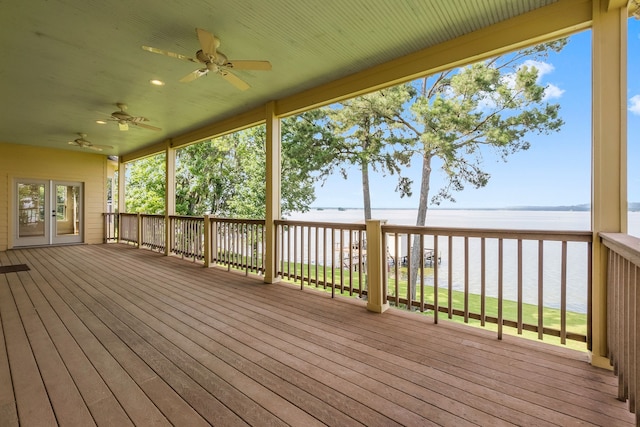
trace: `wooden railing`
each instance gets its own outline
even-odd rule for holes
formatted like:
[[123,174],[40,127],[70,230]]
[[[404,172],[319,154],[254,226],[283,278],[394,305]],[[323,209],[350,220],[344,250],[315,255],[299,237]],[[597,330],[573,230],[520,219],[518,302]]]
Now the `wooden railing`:
[[[384,225],[383,230],[387,251],[387,301],[394,305],[422,311],[431,310],[437,323],[439,313],[445,313],[450,318],[457,316],[467,323],[474,319],[482,327],[488,323],[497,325],[498,338],[502,338],[503,326],[515,328],[518,334],[528,331],[536,333],[540,340],[546,335],[558,337],[563,345],[567,339],[590,343],[590,316],[592,234],[588,232],[435,228]],[[568,329],[567,315],[572,317],[573,330]]]
[[104,237],[103,242],[106,243],[116,242],[118,239],[118,234],[119,214],[111,212],[113,213],[104,213]]
[[[584,342],[590,347],[591,269],[592,236],[591,232],[460,229],[383,225],[374,231],[387,254],[374,262],[382,275],[382,302],[401,308],[432,313],[436,322],[441,314],[483,327],[493,325],[501,339],[504,327],[514,328],[518,334],[528,332],[539,338],[556,336],[563,345],[568,340]],[[361,224],[329,223],[276,220],[275,271],[278,276],[305,286],[320,287],[330,292],[366,298],[368,294],[367,271],[373,261],[367,258],[367,225]],[[169,216],[169,252],[196,261],[262,275],[265,270],[265,220],[247,220],[206,217]],[[166,233],[163,216],[151,215],[120,214],[120,240],[156,250],[163,250]]]
[[203,261],[205,257],[204,252],[205,239],[204,226],[204,217],[180,216],[169,216],[169,227],[171,239],[170,246],[170,252],[184,258],[188,258],[194,261]]
[[165,215],[160,215],[140,214],[140,246],[157,251],[164,252],[166,247],[166,234]]
[[261,220],[236,219],[209,217],[211,256],[209,262],[213,265],[225,266],[229,269],[243,270],[247,274],[252,273],[263,274],[265,265],[265,235],[264,231],[265,221]]
[[119,224],[118,241],[123,242],[129,243],[138,244],[139,232],[139,227],[138,214],[121,213],[120,215]]
[[337,289],[341,294],[357,295],[361,297],[367,294],[366,283],[366,269],[367,265],[366,250],[366,228],[364,224],[349,224],[291,221],[280,220],[275,222],[277,229],[276,251],[278,260],[277,267],[277,274],[284,278],[300,283],[302,288],[305,284],[326,289],[330,289],[333,297]]
[[609,357],[615,373],[618,377],[618,398],[623,401],[628,400],[630,411],[636,414],[636,425],[640,425],[640,324],[640,271],[640,239],[625,234],[609,233],[599,233],[603,244],[608,249],[607,260],[607,330]]

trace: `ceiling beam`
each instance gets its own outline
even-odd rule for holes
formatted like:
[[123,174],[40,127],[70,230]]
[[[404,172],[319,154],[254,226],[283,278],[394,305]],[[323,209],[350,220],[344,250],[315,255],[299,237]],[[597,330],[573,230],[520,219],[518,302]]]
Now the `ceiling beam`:
[[606,0],[606,11],[610,11],[614,9],[624,8],[628,7],[629,0]]

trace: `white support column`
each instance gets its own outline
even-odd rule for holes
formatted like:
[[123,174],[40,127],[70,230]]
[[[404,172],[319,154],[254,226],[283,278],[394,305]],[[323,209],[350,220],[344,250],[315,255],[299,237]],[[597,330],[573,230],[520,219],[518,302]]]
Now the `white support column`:
[[118,167],[118,200],[117,204],[118,208],[117,213],[126,213],[126,206],[125,202],[126,196],[125,198],[126,190],[125,186],[126,180],[126,167],[127,167],[126,163],[122,162],[120,156]]
[[607,357],[607,329],[606,252],[598,236],[598,232],[627,232],[627,159],[626,140],[627,36],[627,13],[626,2],[616,2],[609,0],[593,0],[593,22],[592,27],[593,51],[592,66],[593,70],[592,143],[592,214],[591,225],[594,237],[593,243],[592,272],[593,287],[592,294],[592,340],[591,361],[593,365],[607,368],[611,366]]
[[120,242],[120,236],[122,236],[122,222],[120,214],[126,212],[126,198],[125,196],[126,188],[125,184],[126,180],[126,163],[122,162],[122,158],[119,156],[118,173],[118,200],[117,204],[118,224],[117,237],[118,235],[118,242]]
[[172,230],[170,226],[170,216],[175,215],[176,211],[175,182],[176,150],[172,148],[170,140],[167,143],[165,150],[165,255],[170,255],[171,244],[170,243],[173,236]]
[[383,278],[383,269],[386,265],[386,251],[383,247],[382,228],[383,221],[379,220],[366,220],[367,251],[367,285],[368,289],[367,298],[367,310],[381,314],[389,308],[389,304],[385,300],[385,288]]
[[277,283],[280,279],[276,273],[277,254],[276,250],[277,228],[273,222],[281,218],[281,137],[280,120],[275,114],[275,102],[266,103],[266,204],[265,227],[265,240],[266,244],[265,253],[265,268],[264,283]]

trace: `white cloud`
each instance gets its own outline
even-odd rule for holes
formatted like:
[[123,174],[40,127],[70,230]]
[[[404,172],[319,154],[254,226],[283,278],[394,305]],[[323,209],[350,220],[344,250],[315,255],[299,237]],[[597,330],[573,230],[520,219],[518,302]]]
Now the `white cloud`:
[[548,84],[545,89],[544,100],[555,99],[560,98],[565,91],[557,86],[553,84]]
[[631,97],[629,101],[629,111],[634,114],[639,115],[640,115],[640,95],[636,95],[632,97]]

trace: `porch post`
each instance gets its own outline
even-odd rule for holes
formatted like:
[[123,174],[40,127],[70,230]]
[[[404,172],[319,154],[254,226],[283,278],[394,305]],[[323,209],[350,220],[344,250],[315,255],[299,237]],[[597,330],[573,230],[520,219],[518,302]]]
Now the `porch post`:
[[120,242],[120,238],[122,234],[122,223],[120,214],[126,212],[125,194],[126,168],[126,163],[123,162],[121,156],[119,156],[118,165],[118,193],[117,210],[118,220],[117,241]]
[[389,308],[389,304],[385,300],[384,296],[385,291],[383,269],[386,265],[386,251],[383,247],[382,228],[383,221],[379,220],[366,220],[366,231],[367,243],[366,247],[367,253],[367,285],[368,289],[367,298],[367,310],[381,314]]
[[276,250],[277,228],[274,222],[281,218],[281,137],[280,120],[275,113],[275,102],[272,101],[266,104],[266,202],[265,229],[265,250],[264,283],[277,283],[280,279],[276,273],[276,269],[277,257]]
[[175,185],[175,174],[176,152],[170,141],[168,141],[165,150],[165,254],[166,256],[170,255],[171,249],[171,242],[173,235],[173,231],[170,222],[170,216],[176,214]]
[[593,47],[592,70],[593,74],[592,105],[592,213],[591,224],[593,235],[592,276],[592,299],[591,364],[597,366],[610,368],[607,345],[607,292],[606,288],[607,268],[606,251],[597,233],[604,232],[627,232],[627,183],[626,123],[627,51],[627,1],[595,0],[593,4],[593,20],[592,27]]

